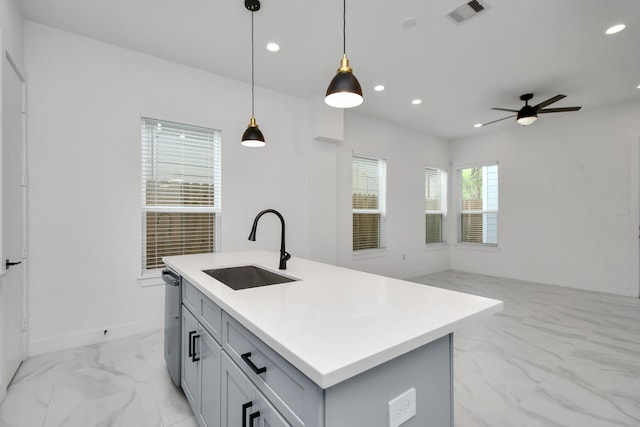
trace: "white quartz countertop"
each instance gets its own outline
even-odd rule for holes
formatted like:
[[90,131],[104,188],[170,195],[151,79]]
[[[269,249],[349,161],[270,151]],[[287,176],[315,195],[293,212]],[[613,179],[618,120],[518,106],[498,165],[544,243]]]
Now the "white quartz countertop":
[[[278,270],[279,252],[253,251],[176,256],[164,258],[165,263],[179,273],[244,326],[322,388],[327,388],[464,327],[501,310],[504,303],[500,301],[343,268],[294,257],[287,262],[287,270]],[[298,279],[297,281],[236,291],[207,275],[202,270],[240,265],[256,265],[271,271]]]

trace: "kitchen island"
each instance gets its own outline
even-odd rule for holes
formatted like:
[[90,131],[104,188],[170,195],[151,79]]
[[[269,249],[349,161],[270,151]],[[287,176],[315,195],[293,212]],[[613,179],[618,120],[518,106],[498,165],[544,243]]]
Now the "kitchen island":
[[[213,426],[345,426],[452,426],[453,331],[501,310],[502,302],[495,300],[333,266],[294,257],[289,261],[287,270],[278,270],[278,254],[274,252],[252,251],[166,257],[164,262],[183,278],[183,357],[182,384],[201,425]],[[203,272],[208,269],[253,265],[296,279],[291,282],[240,290],[234,290]],[[210,398],[202,399],[203,389]]]

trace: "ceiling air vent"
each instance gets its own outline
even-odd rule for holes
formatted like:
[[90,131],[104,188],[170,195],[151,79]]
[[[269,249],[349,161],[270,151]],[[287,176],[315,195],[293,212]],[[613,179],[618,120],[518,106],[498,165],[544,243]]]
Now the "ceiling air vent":
[[454,10],[447,15],[457,23],[460,23],[474,16],[486,8],[476,0],[473,0],[467,3],[466,3],[459,7]]

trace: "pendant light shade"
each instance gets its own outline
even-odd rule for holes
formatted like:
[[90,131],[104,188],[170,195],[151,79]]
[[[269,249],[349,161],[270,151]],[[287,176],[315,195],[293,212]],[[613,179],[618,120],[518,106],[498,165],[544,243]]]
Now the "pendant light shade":
[[363,103],[363,95],[361,87],[350,66],[346,53],[346,0],[343,0],[343,56],[336,74],[328,86],[326,93],[325,102],[329,105],[336,108],[353,108]]
[[250,122],[247,128],[243,134],[241,143],[243,146],[255,148],[265,146],[265,140],[263,135],[258,126],[254,117],[251,117]]
[[255,99],[255,93],[254,88],[255,84],[254,71],[254,25],[253,14],[260,9],[260,0],[245,0],[245,8],[251,12],[251,98],[252,108],[250,121],[248,126],[242,136],[241,145],[253,148],[266,146],[264,137],[258,126],[254,115]]
[[341,65],[336,74],[330,83],[326,93],[325,102],[329,105],[336,108],[351,108],[360,105],[363,101],[362,90],[357,78],[353,75],[352,70],[349,66],[349,62],[345,52],[341,61]]

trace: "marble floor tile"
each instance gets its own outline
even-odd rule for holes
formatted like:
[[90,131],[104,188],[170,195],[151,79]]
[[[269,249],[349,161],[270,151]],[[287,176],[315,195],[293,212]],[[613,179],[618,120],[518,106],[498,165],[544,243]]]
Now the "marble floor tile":
[[[79,348],[36,356],[25,361],[20,368],[8,390],[7,397],[0,407],[0,427],[16,426],[63,427],[120,426],[163,427],[162,412],[156,399],[158,383],[158,361],[149,362],[145,356],[145,350],[150,354],[159,352],[162,358],[162,330],[154,333],[124,338]],[[187,421],[192,414],[186,405],[186,413],[169,421]],[[166,384],[161,383],[160,388],[168,388]],[[177,393],[177,400],[185,398]],[[165,366],[162,375],[167,375]]]
[[7,391],[7,395],[0,408],[0,426],[6,426],[20,424],[29,421],[33,423],[37,421],[39,426],[42,426],[51,398],[57,377],[44,377],[30,381],[12,384]]
[[181,421],[174,424],[166,425],[164,426],[169,427],[198,427],[198,424],[196,420],[195,416],[192,415],[187,418]]
[[150,382],[153,388],[154,397],[159,408],[161,419],[166,426],[175,424],[182,421],[188,420],[193,414],[186,398],[181,389],[174,384],[167,370],[163,349],[158,349],[148,354],[146,358],[150,378]]
[[505,305],[503,312],[454,334],[454,406],[456,427],[496,426],[503,427],[589,427],[640,426],[640,299],[598,293],[462,272],[449,271],[412,279],[416,282],[503,300]]
[[78,369],[98,366],[98,349],[94,346],[83,347],[49,353],[29,358],[23,362],[12,380],[12,385],[33,380],[33,379],[50,378],[65,375]]
[[[640,299],[616,296],[503,278],[453,271],[447,271],[412,279],[419,283],[503,300],[505,304],[503,311],[456,333],[454,337],[454,405],[455,427],[640,427]],[[20,367],[0,408],[0,427],[130,427],[197,427],[197,422],[181,390],[172,383],[166,368],[163,352],[164,332],[159,331],[29,358]]]
[[118,426],[136,425],[153,426],[162,425],[152,388],[148,381],[148,376],[144,360],[128,354],[116,363],[103,364],[99,367],[95,367],[80,369],[62,377],[55,384],[45,420],[44,427],[101,425]]
[[141,357],[143,353],[140,337],[138,336],[132,336],[88,346],[89,349],[95,350],[97,362],[100,364],[131,356],[136,357]]
[[153,332],[139,335],[140,343],[141,348],[144,355],[146,356],[150,353],[159,351],[163,353],[164,337],[164,330],[158,330]]

